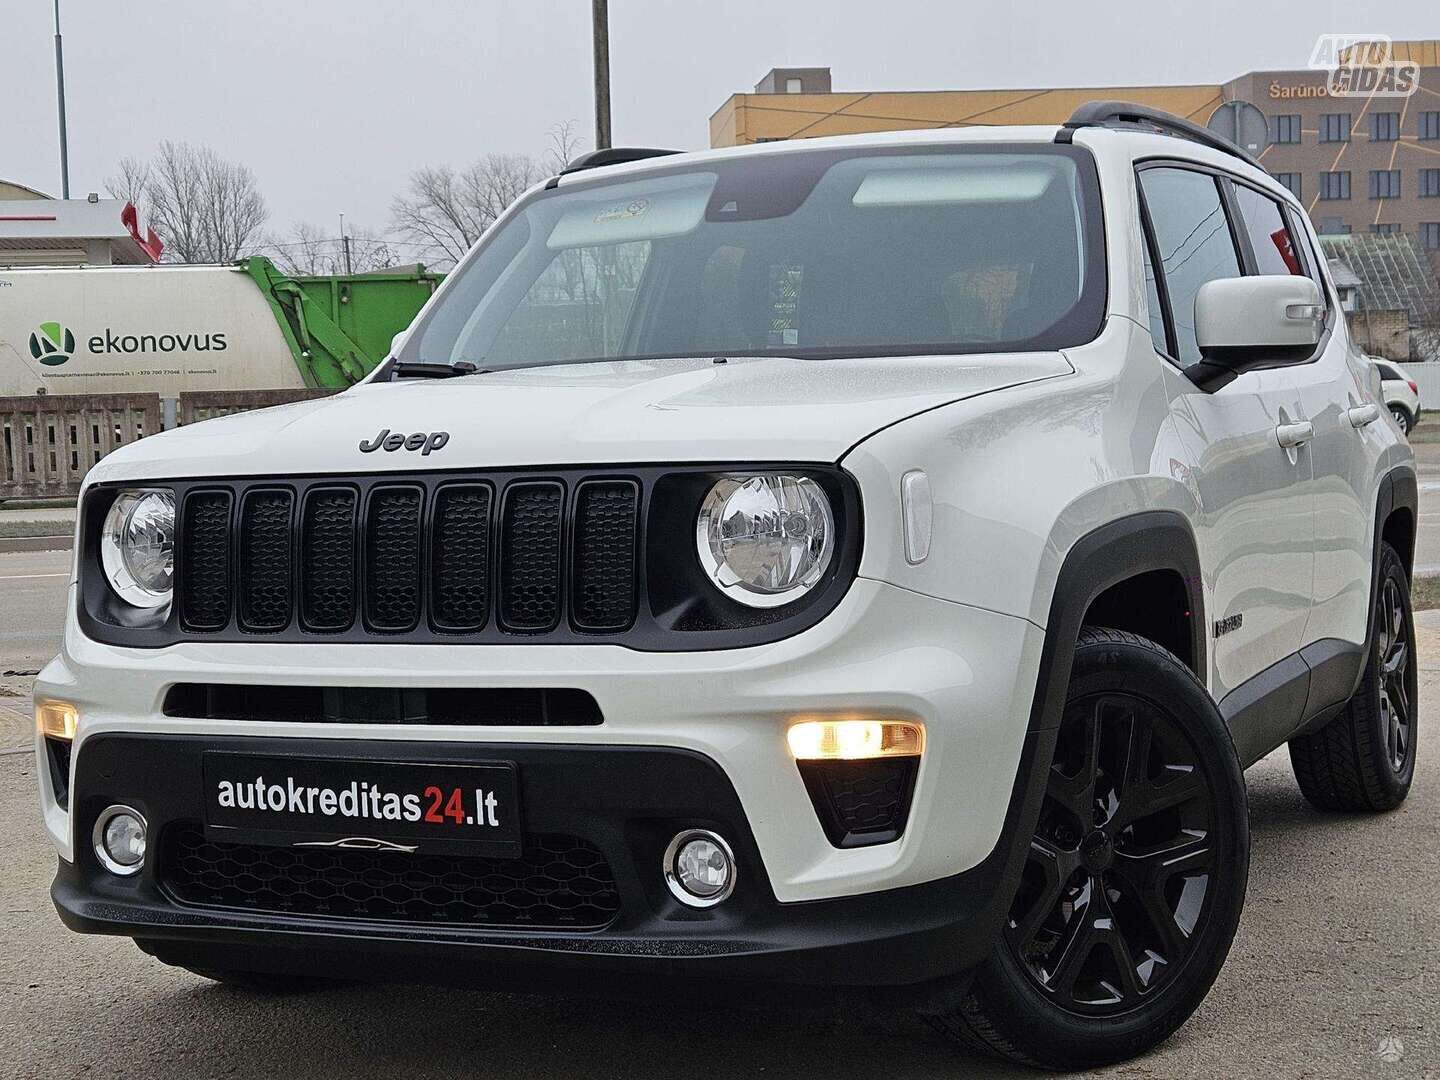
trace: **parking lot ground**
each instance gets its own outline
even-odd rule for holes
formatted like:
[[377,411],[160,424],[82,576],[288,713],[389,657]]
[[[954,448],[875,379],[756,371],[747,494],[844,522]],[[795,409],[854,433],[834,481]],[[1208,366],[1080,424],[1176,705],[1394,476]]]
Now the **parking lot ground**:
[[[1028,1075],[954,1050],[926,1026],[904,1015],[855,1015],[823,1020],[703,1009],[676,999],[642,1006],[601,998],[544,999],[428,988],[354,987],[299,997],[255,998],[151,961],[127,940],[76,936],[63,929],[47,897],[55,860],[37,817],[27,675],[1,679],[0,806],[4,868],[0,878],[0,1076],[177,1078],[278,1077],[670,1078],[675,1077],[994,1077]],[[1385,816],[1324,815],[1309,808],[1294,785],[1283,748],[1247,773],[1254,838],[1249,898],[1234,949],[1208,1000],[1180,1033],[1152,1055],[1108,1072],[1119,1077],[1440,1078],[1440,774],[1435,723],[1424,724],[1415,788],[1403,808]],[[56,646],[68,554],[0,555],[0,673],[29,671]],[[1419,617],[1422,706],[1440,699],[1440,611]]]

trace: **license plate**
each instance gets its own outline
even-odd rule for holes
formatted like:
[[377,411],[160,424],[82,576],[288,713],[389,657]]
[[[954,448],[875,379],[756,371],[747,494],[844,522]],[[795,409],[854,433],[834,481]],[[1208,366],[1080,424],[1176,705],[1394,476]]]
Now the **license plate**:
[[462,847],[467,853],[515,857],[520,854],[520,809],[515,764],[507,762],[460,765],[255,756],[209,751],[203,755],[207,831],[216,839],[305,846],[410,851],[435,851]]

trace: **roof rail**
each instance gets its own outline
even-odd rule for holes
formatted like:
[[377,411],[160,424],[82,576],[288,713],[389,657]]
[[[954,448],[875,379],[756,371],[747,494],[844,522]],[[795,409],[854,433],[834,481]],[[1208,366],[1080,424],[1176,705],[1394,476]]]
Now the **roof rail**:
[[680,153],[681,151],[669,149],[628,147],[618,147],[595,150],[578,156],[568,163],[560,172],[564,175],[593,168],[609,166]]
[[1055,138],[1056,142],[1071,143],[1074,130],[1090,127],[1106,127],[1129,126],[1187,139],[1238,158],[1258,168],[1264,168],[1254,156],[1228,139],[1191,121],[1148,106],[1124,101],[1103,100],[1089,102],[1079,107],[1063,125]]

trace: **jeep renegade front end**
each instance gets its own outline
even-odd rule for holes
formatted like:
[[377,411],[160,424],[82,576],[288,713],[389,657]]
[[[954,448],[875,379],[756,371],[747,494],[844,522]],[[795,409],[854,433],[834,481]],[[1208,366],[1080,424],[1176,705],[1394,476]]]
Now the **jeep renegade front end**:
[[953,1035],[1042,1067],[1111,1062],[1143,1051],[1183,1024],[1219,971],[1239,921],[1248,871],[1244,767],[1288,740],[1301,789],[1319,807],[1385,810],[1403,799],[1415,764],[1416,690],[1408,583],[1417,501],[1412,459],[1347,331],[1310,223],[1296,200],[1241,152],[1183,121],[1111,103],[1086,107],[1065,127],[913,132],[679,155],[614,151],[584,160],[520,199],[459,265],[373,378],[341,395],[165,432],[118,451],[93,468],[84,488],[64,648],[36,683],[42,813],[60,858],[53,900],[72,929],[130,936],[155,957],[229,982],[283,988],[324,977],[564,988],[593,977],[610,983],[853,988],[912,1004]]

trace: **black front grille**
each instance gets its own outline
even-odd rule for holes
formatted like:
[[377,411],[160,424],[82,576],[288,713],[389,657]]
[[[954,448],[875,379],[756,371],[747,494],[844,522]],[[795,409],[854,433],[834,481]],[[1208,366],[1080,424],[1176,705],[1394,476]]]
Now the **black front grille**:
[[355,605],[356,545],[355,511],[357,498],[355,490],[345,488],[320,488],[310,491],[305,499],[301,529],[301,621],[307,629],[318,631],[339,631],[347,629],[353,621]]
[[638,501],[638,487],[632,481],[589,481],[580,486],[576,501],[573,580],[575,593],[574,616],[577,625],[589,630],[622,631],[633,622],[636,600],[636,537],[633,525]]
[[557,625],[560,613],[563,490],[558,483],[543,482],[515,484],[507,491],[502,509],[500,614],[502,625],[508,629],[525,632],[546,631]]
[[432,610],[438,628],[459,632],[480,630],[487,622],[490,600],[490,541],[492,494],[488,484],[466,484],[443,487],[437,495],[432,534]]
[[293,495],[289,490],[261,490],[247,492],[241,511],[240,526],[240,624],[248,631],[274,631],[283,629],[289,623],[292,607],[292,538],[291,515]]
[[371,493],[365,531],[365,610],[367,626],[380,631],[406,631],[417,625],[421,611],[422,492],[416,487],[381,487]]
[[590,638],[625,633],[635,624],[640,592],[640,531],[644,488],[634,479],[608,476],[543,477],[517,476],[396,480],[388,477],[241,482],[229,489],[197,488],[183,495],[176,585],[181,628],[186,634],[283,635],[287,641],[329,634],[383,640]]
[[619,911],[620,900],[609,864],[601,851],[580,838],[555,835],[527,836],[520,859],[443,855],[418,855],[396,852],[261,846],[208,840],[199,824],[181,821],[164,829],[158,871],[161,884],[178,902],[195,906],[306,916],[460,926],[521,927],[543,929],[599,929],[609,924]]
[[231,494],[224,491],[198,491],[190,494],[184,504],[180,548],[185,553],[181,564],[182,576],[176,585],[180,596],[180,614],[182,625],[191,630],[210,631],[223,629],[229,623],[231,606],[230,525]]

